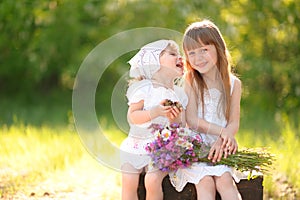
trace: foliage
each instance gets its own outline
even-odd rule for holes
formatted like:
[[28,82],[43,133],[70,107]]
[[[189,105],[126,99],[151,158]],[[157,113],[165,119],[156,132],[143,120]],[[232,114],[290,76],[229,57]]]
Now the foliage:
[[[3,95],[12,95],[16,93],[28,94],[28,92],[47,91],[51,89],[72,89],[75,74],[84,58],[98,43],[119,32],[130,29],[149,26],[156,27],[164,27],[183,32],[188,24],[200,18],[210,18],[219,26],[232,53],[236,71],[241,77],[244,87],[242,104],[246,107],[255,105],[260,109],[273,112],[272,120],[276,117],[280,122],[282,115],[287,114],[294,118],[299,116],[300,97],[300,71],[294,68],[300,64],[298,41],[300,37],[299,30],[300,25],[299,14],[300,2],[285,0],[264,1],[254,0],[224,1],[214,0],[209,2],[201,0],[173,1],[154,0],[150,1],[138,1],[124,0],[120,1],[94,0],[76,1],[64,0],[40,1],[34,0],[30,1],[24,0],[13,2],[9,0],[3,0],[0,4],[0,90]],[[124,56],[112,65],[103,80],[108,85],[114,85],[128,58]],[[107,95],[112,91],[108,88],[103,92]]]

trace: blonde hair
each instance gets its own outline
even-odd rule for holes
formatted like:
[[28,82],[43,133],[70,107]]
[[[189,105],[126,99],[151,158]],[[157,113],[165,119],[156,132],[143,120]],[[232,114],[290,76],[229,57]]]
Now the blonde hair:
[[[226,44],[218,28],[214,23],[209,20],[204,20],[202,21],[193,23],[188,26],[184,34],[183,41],[183,48],[186,55],[187,55],[187,51],[194,49],[199,48],[204,45],[214,45],[216,49],[218,59],[216,64],[220,74],[224,88],[224,94],[222,98],[225,104],[224,114],[227,121],[229,119],[230,105],[230,95],[231,85],[230,81],[231,67],[231,58],[226,46]],[[186,79],[191,86],[196,91],[200,90],[200,97],[202,104],[202,110],[204,115],[204,96],[203,98],[204,91],[207,87],[201,74],[197,70],[193,69],[187,58],[186,63],[187,70]]]
[[161,52],[160,57],[168,50],[173,51],[177,51],[175,52],[179,51],[179,47],[177,43],[175,41],[171,40],[169,40],[169,43],[165,49]]

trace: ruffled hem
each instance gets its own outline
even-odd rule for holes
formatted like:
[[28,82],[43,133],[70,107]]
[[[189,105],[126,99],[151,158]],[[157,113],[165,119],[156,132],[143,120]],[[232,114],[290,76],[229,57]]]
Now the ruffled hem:
[[199,163],[192,165],[191,168],[178,169],[177,171],[171,172],[169,173],[170,181],[171,183],[178,192],[181,192],[184,188],[187,183],[189,183],[198,184],[201,179],[206,176],[222,176],[225,172],[229,172],[237,183],[240,181],[240,176],[237,171],[236,171],[229,167],[224,165],[210,166],[206,165],[206,163]]
[[146,166],[150,163],[151,159],[148,155],[148,153],[145,148],[146,147],[148,143],[152,141],[152,139],[144,139],[146,140],[131,137],[127,137],[122,143],[120,149],[121,149],[121,153],[120,157],[121,161],[121,166],[127,163],[131,165],[136,169],[140,169]]

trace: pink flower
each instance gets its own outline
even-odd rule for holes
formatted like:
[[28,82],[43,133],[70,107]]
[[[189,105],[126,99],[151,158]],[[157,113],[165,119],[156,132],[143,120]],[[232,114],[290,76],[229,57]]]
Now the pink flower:
[[163,127],[157,124],[153,124],[149,127],[152,128],[152,133],[156,136],[154,141],[146,146],[146,151],[149,152],[149,156],[151,157],[154,167],[157,167],[163,171],[169,171],[191,166],[193,162],[197,162],[199,156],[208,153],[204,150],[209,148],[202,142],[201,136],[195,133],[188,129],[180,127],[177,124]]

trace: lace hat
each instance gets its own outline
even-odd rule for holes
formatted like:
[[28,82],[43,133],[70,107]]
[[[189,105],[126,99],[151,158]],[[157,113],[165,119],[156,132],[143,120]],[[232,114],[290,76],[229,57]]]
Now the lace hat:
[[142,47],[138,53],[132,58],[127,62],[131,65],[129,76],[133,78],[144,77],[147,79],[151,79],[154,73],[158,71],[160,67],[159,57],[162,51],[167,47],[170,42],[170,40],[160,40],[153,42],[146,45]]

